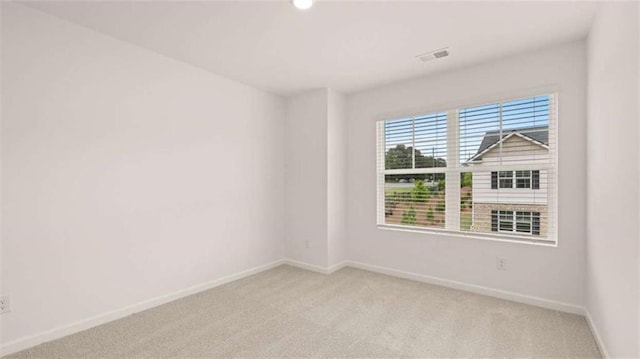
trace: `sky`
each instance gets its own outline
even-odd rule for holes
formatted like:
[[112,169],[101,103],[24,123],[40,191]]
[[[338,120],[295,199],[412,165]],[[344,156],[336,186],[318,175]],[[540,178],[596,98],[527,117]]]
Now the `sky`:
[[[476,153],[486,132],[499,130],[502,122],[502,130],[506,132],[514,129],[528,127],[549,125],[549,96],[545,95],[500,103],[459,109],[459,128],[460,140],[459,162],[464,163]],[[439,112],[416,117],[390,120],[385,121],[385,152],[401,143],[408,147],[413,146],[426,156],[432,156],[447,159],[447,112]],[[415,126],[415,140],[412,130]]]

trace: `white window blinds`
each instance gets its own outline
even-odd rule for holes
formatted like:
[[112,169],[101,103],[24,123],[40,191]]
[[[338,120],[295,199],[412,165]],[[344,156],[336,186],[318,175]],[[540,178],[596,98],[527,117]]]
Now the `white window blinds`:
[[384,170],[379,181],[385,205],[384,212],[384,224],[444,228],[445,222],[445,200],[444,196],[445,174],[447,163],[447,113],[437,113],[413,118],[386,121],[383,123],[384,139],[382,160]]
[[457,109],[415,117],[382,121],[378,122],[378,225],[403,228],[450,231],[479,237],[502,238],[538,242],[555,242],[556,134],[555,126],[557,117],[555,95],[545,95],[528,98]]

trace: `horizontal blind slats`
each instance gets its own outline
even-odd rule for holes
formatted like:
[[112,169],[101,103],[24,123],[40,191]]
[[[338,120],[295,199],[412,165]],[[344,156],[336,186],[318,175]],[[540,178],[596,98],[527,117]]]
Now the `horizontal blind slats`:
[[[453,112],[442,112],[407,118],[383,121],[377,139],[379,211],[378,224],[395,227],[443,229],[452,230],[444,225],[453,219],[455,228],[460,223],[459,233],[516,237],[534,241],[554,240],[555,228],[554,197],[556,188],[555,165],[556,136],[555,129],[556,110],[555,95],[545,95],[530,98],[459,109]],[[497,219],[491,217],[495,210],[500,214]],[[500,172],[500,176],[493,177],[493,172]],[[458,158],[447,158],[455,154]]]

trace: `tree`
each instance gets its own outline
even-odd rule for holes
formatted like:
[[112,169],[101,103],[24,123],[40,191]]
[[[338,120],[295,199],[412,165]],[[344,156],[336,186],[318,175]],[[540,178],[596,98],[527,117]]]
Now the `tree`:
[[[406,169],[413,168],[413,163],[414,147],[400,144],[395,147],[387,150],[385,154],[385,169]],[[424,156],[419,149],[415,149],[415,168],[446,167],[446,160],[441,158],[436,158],[432,156]],[[414,178],[419,179],[433,178],[433,175],[424,174],[417,174],[410,176]],[[389,177],[395,180],[402,178],[406,178],[406,175],[390,175]]]
[[416,223],[416,212],[413,206],[411,206],[408,211],[404,211],[402,215],[401,223],[410,225]]
[[416,150],[416,168],[425,168],[442,167],[446,167],[446,160],[440,158],[436,158],[432,156],[423,156],[420,152],[420,150]]
[[413,149],[411,146],[407,147],[403,144],[399,144],[394,148],[388,150],[385,155],[385,169],[395,169],[412,168],[412,153]]
[[414,185],[414,187],[412,191],[412,197],[414,201],[419,202],[426,202],[428,198],[428,193],[429,191],[422,180],[417,180]]
[[472,184],[472,173],[470,172],[464,172],[461,177],[461,187],[465,187],[473,185]]

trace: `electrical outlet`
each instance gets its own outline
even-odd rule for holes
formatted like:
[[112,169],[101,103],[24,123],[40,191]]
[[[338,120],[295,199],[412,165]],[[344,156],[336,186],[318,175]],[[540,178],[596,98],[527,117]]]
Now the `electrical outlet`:
[[498,257],[496,257],[496,266],[498,270],[501,270],[506,271],[507,269],[507,262],[506,258]]
[[9,296],[0,296],[0,314],[9,312],[10,310],[10,303]]
[[305,240],[305,248],[308,249],[310,248],[309,240]]

